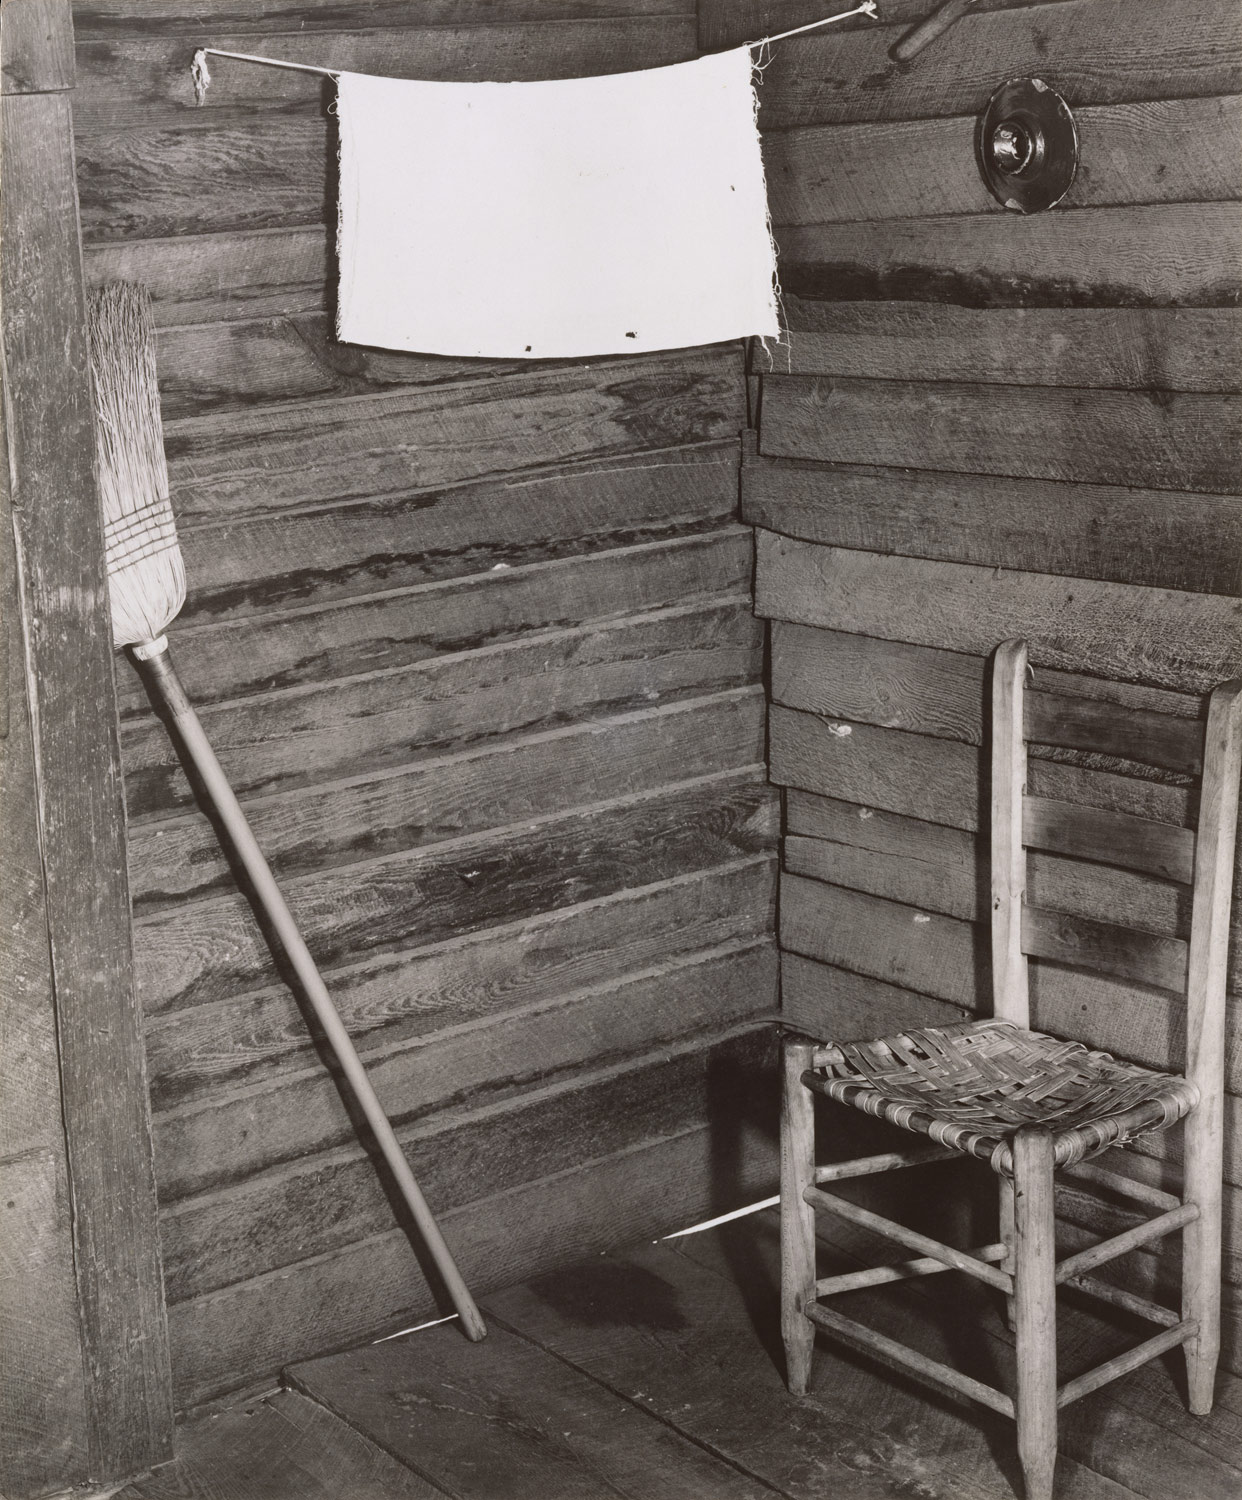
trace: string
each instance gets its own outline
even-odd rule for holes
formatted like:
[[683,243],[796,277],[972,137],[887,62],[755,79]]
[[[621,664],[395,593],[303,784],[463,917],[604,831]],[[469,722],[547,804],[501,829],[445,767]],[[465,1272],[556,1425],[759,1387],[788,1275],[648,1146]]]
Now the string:
[[[264,56],[204,47],[194,53],[191,70],[197,105],[202,105],[211,82],[211,74],[205,58],[209,55],[294,71],[300,71],[336,79],[340,77],[340,70]],[[878,20],[877,0],[863,0],[852,10],[831,16],[745,44],[752,49],[761,49],[772,44],[861,14]]]
[[786,31],[768,36],[746,45],[752,48],[761,48],[770,44],[842,21],[852,16],[861,14],[879,20],[877,0],[864,0],[852,10],[820,19]]

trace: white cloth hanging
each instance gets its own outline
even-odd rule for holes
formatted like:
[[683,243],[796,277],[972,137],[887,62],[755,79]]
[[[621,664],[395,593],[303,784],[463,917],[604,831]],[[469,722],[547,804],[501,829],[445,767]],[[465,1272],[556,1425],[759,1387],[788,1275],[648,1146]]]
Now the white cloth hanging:
[[751,50],[743,47],[682,64],[590,78],[529,83],[437,83],[341,73],[338,96],[340,137],[338,337],[347,342],[445,355],[532,358],[588,356],[680,347],[778,332],[774,258],[754,110]]

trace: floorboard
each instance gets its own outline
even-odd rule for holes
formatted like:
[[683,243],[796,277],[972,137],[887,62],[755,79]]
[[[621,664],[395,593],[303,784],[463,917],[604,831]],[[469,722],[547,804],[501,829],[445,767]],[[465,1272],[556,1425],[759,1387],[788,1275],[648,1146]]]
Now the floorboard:
[[437,1500],[445,1493],[383,1451],[350,1426],[298,1392],[285,1390],[252,1404],[221,1411],[212,1410],[178,1428],[175,1460],[123,1489],[113,1500]]
[[[125,1490],[119,1500],[329,1500],[420,1500],[445,1494],[467,1500],[711,1500],[1008,1500],[1021,1494],[1012,1424],[820,1338],[810,1396],[795,1399],[785,1391],[778,1316],[779,1250],[776,1216],[766,1211],[709,1231],[602,1255],[484,1299],[489,1338],[471,1346],[453,1321],[287,1369],[285,1391],[264,1401],[198,1418],[180,1430],[177,1461]],[[1063,1412],[1055,1500],[1231,1500],[1242,1492],[1242,1380],[1224,1375],[1212,1416],[1192,1419],[1182,1405],[1180,1360],[1174,1357],[1147,1366]],[[984,1288],[946,1276],[849,1295],[841,1310],[991,1383],[1012,1387],[1014,1350],[996,1299]],[[1135,1331],[1066,1298],[1059,1324],[1062,1373],[1070,1377],[1136,1340]],[[821,1274],[888,1257],[864,1231],[821,1221]]]

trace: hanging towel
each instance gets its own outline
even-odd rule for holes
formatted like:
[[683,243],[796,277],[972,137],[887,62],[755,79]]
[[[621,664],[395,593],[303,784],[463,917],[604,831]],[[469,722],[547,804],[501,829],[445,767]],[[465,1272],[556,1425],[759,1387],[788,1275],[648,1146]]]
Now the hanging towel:
[[743,47],[682,64],[591,78],[529,83],[438,83],[341,73],[338,97],[340,138],[338,335],[344,342],[458,356],[547,358],[629,353],[778,333],[774,259],[754,109],[751,50]]

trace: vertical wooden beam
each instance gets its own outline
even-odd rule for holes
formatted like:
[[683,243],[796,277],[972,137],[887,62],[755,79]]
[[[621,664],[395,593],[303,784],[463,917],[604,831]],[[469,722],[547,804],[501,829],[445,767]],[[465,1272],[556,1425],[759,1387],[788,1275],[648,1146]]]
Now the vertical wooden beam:
[[1014,1139],[1015,1270],[1014,1279],[1017,1375],[1015,1409],[1019,1455],[1024,1477],[1026,1500],[1052,1500],[1057,1441],[1057,1366],[1056,1331],[1054,1149],[1052,1135],[1046,1130],[1029,1127],[1019,1130]]
[[1023,711],[1027,648],[1022,640],[1005,641],[995,652],[992,679],[990,822],[991,830],[991,931],[993,1010],[996,1017],[1029,1027],[1029,999],[1027,961],[1021,945],[1022,910],[1026,883],[1026,854],[1022,839],[1023,798],[1026,776],[1026,753]]
[[1187,1075],[1199,1088],[1200,1102],[1185,1124],[1184,1202],[1199,1204],[1200,1218],[1185,1227],[1183,1245],[1183,1318],[1198,1320],[1200,1332],[1186,1344],[1189,1409],[1198,1416],[1210,1412],[1220,1345],[1226,969],[1242,755],[1242,680],[1217,687],[1211,698],[1204,747],[1204,765],[1196,845],[1187,993]]
[[805,1315],[805,1308],[816,1298],[815,1211],[804,1199],[804,1189],[814,1186],[814,1096],[802,1083],[802,1073],[812,1066],[813,1045],[787,1039],[783,1051],[783,1098],[781,1118],[781,1315],[788,1387],[793,1394],[806,1394],[811,1374],[815,1328]]
[[71,102],[58,61],[73,44],[68,2],[40,5],[40,24],[26,31],[26,82],[50,81],[56,92],[7,92],[0,103],[5,231],[0,286],[9,471],[20,582],[21,622],[34,741],[35,784],[72,1214],[73,1254],[84,1362],[90,1478],[102,1483],[125,1476],[171,1456],[172,1402],[143,1042],[133,983],[125,824],[101,522],[94,470],[93,416],[74,167]]

